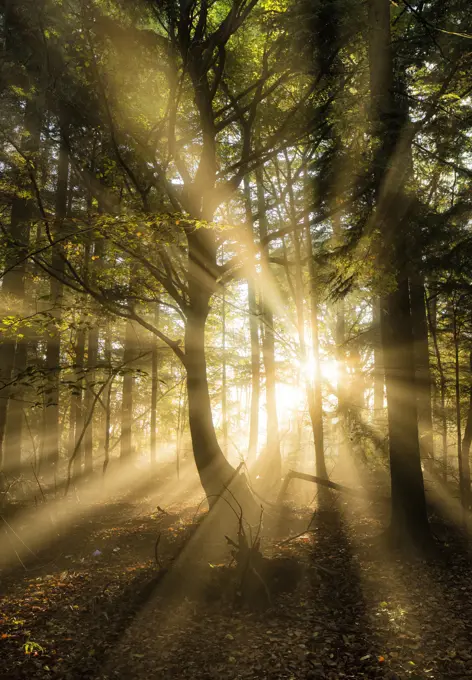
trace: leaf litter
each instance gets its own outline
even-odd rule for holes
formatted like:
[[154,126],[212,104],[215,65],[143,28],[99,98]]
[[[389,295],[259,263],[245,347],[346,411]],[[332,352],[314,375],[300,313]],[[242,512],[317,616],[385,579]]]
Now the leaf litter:
[[[273,535],[264,537],[264,553],[270,558],[291,557],[305,567],[295,588],[274,593],[269,609],[252,611],[248,606],[236,607],[232,594],[196,595],[182,587],[170,600],[165,597],[166,579],[156,588],[149,588],[159,570],[153,557],[157,527],[164,537],[158,546],[163,560],[170,561],[192,516],[192,508],[176,507],[162,525],[142,507],[117,504],[103,512],[92,524],[87,520],[78,523],[64,540],[54,564],[41,572],[16,570],[2,576],[2,597],[0,603],[0,678],[16,680],[45,678],[97,680],[158,678],[203,679],[331,680],[360,678],[409,679],[464,679],[472,676],[472,569],[469,557],[448,537],[448,545],[435,560],[408,559],[384,549],[378,542],[379,524],[357,513],[338,511],[316,518],[308,539],[286,542]],[[229,560],[205,564],[218,587],[228,569]],[[193,579],[204,565],[194,568]]]

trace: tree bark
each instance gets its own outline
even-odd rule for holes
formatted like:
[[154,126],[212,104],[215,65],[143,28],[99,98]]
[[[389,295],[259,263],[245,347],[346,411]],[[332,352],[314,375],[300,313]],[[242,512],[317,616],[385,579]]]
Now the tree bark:
[[[337,391],[339,427],[340,435],[340,451],[342,454],[346,453],[348,439],[350,426],[349,417],[350,406],[348,404],[347,395],[352,395],[352,390],[349,389],[345,347],[346,337],[345,306],[344,297],[336,302],[336,321],[335,332],[337,375]],[[339,247],[342,243],[342,228],[340,216],[338,214],[333,217],[333,233],[335,244]]]
[[[151,466],[155,466],[157,459],[157,406],[159,387],[159,367],[158,346],[156,338],[152,338],[151,361],[151,402],[150,425],[150,460]],[[159,303],[157,303],[154,318],[155,326],[158,327],[159,323]]]
[[206,367],[206,357],[204,340],[206,319],[209,311],[209,297],[202,291],[193,290],[194,305],[188,316],[185,334],[185,358],[187,374],[187,384],[189,408],[189,423],[196,462],[202,483],[207,495],[217,494],[221,492],[221,482],[231,476],[232,468],[226,460],[218,444],[213,422]]
[[[209,302],[216,284],[212,268],[216,263],[216,255],[212,233],[203,234],[194,231],[187,234],[188,246],[188,287],[189,303],[185,330],[184,345],[185,354],[184,361],[186,371],[188,402],[189,424],[195,461],[201,481],[211,507],[215,504],[218,497],[224,493],[225,487],[231,480],[231,490],[243,509],[245,518],[249,521],[254,521],[258,516],[256,504],[248,488],[243,475],[239,475],[227,461],[218,443],[213,421],[207,374],[207,367],[205,345],[205,326],[209,311]],[[234,499],[225,496],[229,503],[235,506]]]
[[442,471],[443,479],[446,483],[448,474],[448,432],[446,402],[446,378],[440,351],[437,332],[437,297],[434,297],[426,306],[428,317],[428,322],[431,335],[433,342],[440,381],[440,404],[438,409],[435,398],[435,411],[440,414],[441,426],[442,452]]
[[[61,280],[64,270],[64,264],[62,244],[57,244],[52,249],[52,269],[57,273],[57,277],[51,277],[50,286],[50,300],[53,318],[49,328],[46,353],[47,382],[48,386],[46,406],[44,413],[44,434],[42,466],[46,474],[50,474],[55,468],[59,459],[59,450],[60,434],[59,430],[60,370],[60,357],[61,339],[59,327],[63,312],[63,284]],[[61,135],[57,174],[55,216],[56,238],[61,234],[63,220],[66,216],[67,208],[69,163],[68,152],[65,139]]]
[[[258,311],[256,293],[256,275],[255,266],[251,266],[251,274],[247,280],[247,283],[251,358],[251,390],[250,413],[249,435],[248,450],[248,463],[251,464],[256,460],[257,454],[259,427],[260,376],[260,352]],[[245,176],[244,181],[245,213],[249,237],[253,240],[255,235],[252,214],[249,177]]]
[[[276,398],[276,375],[275,352],[274,315],[270,305],[267,301],[270,276],[271,276],[266,251],[261,259],[262,279],[262,300],[261,311],[264,324],[263,328],[262,351],[265,375],[267,422],[267,435],[266,450],[264,458],[268,463],[265,472],[266,476],[270,470],[269,485],[280,482],[281,472],[281,459],[279,429]],[[259,220],[259,235],[262,242],[267,238],[268,230],[264,189],[262,179],[262,171],[259,167],[256,174]]]
[[223,289],[222,298],[222,376],[221,387],[222,391],[221,396],[222,422],[223,447],[223,451],[226,457],[228,452],[228,419],[227,396],[227,374],[226,351],[226,293]]
[[133,398],[134,376],[132,372],[132,362],[135,352],[136,336],[134,330],[133,323],[127,319],[125,326],[125,331],[123,361],[125,365],[124,370],[122,389],[121,422],[120,453],[120,460],[123,462],[129,460],[133,454],[132,431]]
[[[11,240],[7,245],[5,263],[7,269],[11,267],[2,280],[2,295],[11,296],[10,304],[15,308],[15,313],[27,315],[25,308],[25,277],[27,265],[27,253],[29,249],[30,227],[35,208],[33,200],[15,195],[12,202],[9,236]],[[18,473],[21,466],[21,454],[23,419],[23,390],[20,384],[14,386],[3,388],[0,393],[0,459],[5,473]],[[27,359],[27,337],[19,338],[10,337],[3,340],[0,346],[0,361],[1,381],[6,385],[15,377],[20,377],[26,367]],[[40,133],[42,114],[42,104],[37,97],[27,102],[24,121],[27,136],[23,144],[23,150],[35,170],[40,144]],[[18,176],[18,189],[30,189],[30,179]]]
[[468,506],[470,487],[470,470],[468,470],[468,453],[466,462],[462,448],[462,426],[460,384],[460,344],[459,329],[457,317],[457,308],[455,302],[453,302],[453,333],[454,355],[455,393],[456,420],[457,436],[457,450],[459,477],[459,487],[461,502],[464,509]]
[[433,424],[431,387],[432,383],[430,365],[428,337],[428,327],[425,298],[425,287],[422,275],[413,273],[410,278],[411,309],[413,325],[415,363],[416,369],[416,378],[418,421],[420,440],[420,449],[422,458],[430,468],[434,460],[433,439]]
[[384,395],[385,381],[383,361],[381,335],[381,325],[380,302],[379,298],[375,297],[372,302],[373,324],[372,324],[374,348],[374,417],[379,418],[384,408]]
[[462,474],[463,484],[462,489],[463,493],[462,497],[463,507],[469,510],[471,509],[471,487],[470,464],[470,450],[472,439],[472,349],[469,354],[469,403],[466,424],[464,432],[464,437],[462,441],[461,453],[462,461]]
[[109,320],[106,327],[105,340],[105,362],[108,368],[108,381],[104,393],[105,415],[105,424],[103,452],[104,453],[103,474],[105,474],[109,461],[111,427],[111,409],[112,387],[112,343],[110,322]]
[[[83,404],[83,386],[84,382],[83,378],[86,331],[84,327],[78,327],[75,351],[75,381],[74,392],[71,397],[71,408],[69,446],[69,458],[72,456],[79,443],[84,423]],[[78,479],[82,473],[83,451],[83,441],[82,441],[74,457],[73,468],[74,479]]]
[[314,258],[312,239],[308,217],[305,217],[305,232],[308,254],[310,289],[310,307],[312,348],[314,363],[314,376],[312,376],[312,384],[308,389],[308,404],[314,439],[316,470],[317,476],[321,478],[328,478],[325,459],[322,390],[322,383],[319,346],[318,311],[318,294]]
[[[26,368],[27,338],[6,337],[2,339],[0,346],[0,469],[6,474],[17,474],[20,470],[23,415],[22,388],[18,385],[10,385],[13,378]],[[25,311],[25,278],[29,245],[31,220],[35,211],[35,201],[20,195],[22,190],[31,191],[31,182],[27,172],[23,169],[16,172],[17,195],[13,196],[5,256],[5,263],[7,271],[2,280],[2,296],[6,297],[8,306],[14,314],[20,314]],[[27,100],[24,115],[24,129],[26,133],[21,140],[21,150],[29,162],[33,172],[36,172],[37,158],[40,147],[40,133],[44,107],[43,92],[36,92]],[[13,3],[6,3],[4,7],[2,36],[5,52],[25,48],[25,34],[17,29],[18,24],[23,25],[22,10]],[[25,86],[24,80],[17,84],[14,80],[18,72],[13,69],[11,82],[7,73],[7,84]],[[42,64],[36,64],[42,78],[44,70]]]
[[[94,399],[93,391],[98,389],[94,385],[96,377],[96,367],[98,359],[99,327],[97,322],[89,329],[88,336],[87,361],[87,369],[85,390],[84,397],[84,413],[88,414],[93,405]],[[91,474],[93,470],[93,450],[94,438],[93,415],[84,434],[84,474]]]
[[408,202],[404,188],[406,171],[410,156],[401,135],[404,122],[404,115],[393,96],[394,76],[390,27],[390,0],[369,0],[369,50],[372,124],[376,147],[374,153],[374,174],[376,189],[376,220],[381,233],[380,254],[380,267],[394,277],[396,290],[381,296],[381,331],[387,399],[392,503],[391,534],[394,541],[412,540],[416,545],[427,541],[430,535],[426,506],[419,445],[412,326],[408,277],[408,264],[405,258],[406,245],[405,234],[408,216]]

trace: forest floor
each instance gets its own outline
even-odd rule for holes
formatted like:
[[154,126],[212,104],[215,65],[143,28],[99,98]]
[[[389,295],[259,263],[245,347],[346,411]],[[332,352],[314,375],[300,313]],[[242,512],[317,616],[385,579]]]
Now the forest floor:
[[[441,545],[435,558],[405,557],[385,549],[379,541],[385,519],[369,503],[335,502],[328,512],[315,513],[308,533],[295,537],[310,523],[310,510],[286,512],[281,525],[275,509],[269,512],[262,533],[262,550],[267,557],[301,565],[294,580],[275,589],[269,608],[261,611],[235,605],[233,588],[221,578],[230,571],[220,564],[210,564],[195,551],[185,572],[174,567],[153,588],[148,585],[159,572],[155,556],[157,535],[161,535],[157,548],[158,563],[168,564],[182,544],[195,513],[195,506],[176,504],[161,511],[154,502],[127,502],[118,499],[116,503],[96,504],[95,512],[77,516],[67,533],[49,547],[35,560],[0,573],[2,585],[0,604],[0,676],[2,680],[49,678],[72,680],[173,678],[185,680],[242,679],[333,680],[341,678],[440,679],[472,678],[472,562],[448,525],[441,522]],[[230,547],[226,546],[226,565],[231,562]],[[200,578],[201,572],[211,574],[204,583]],[[174,570],[179,577],[165,581]]]

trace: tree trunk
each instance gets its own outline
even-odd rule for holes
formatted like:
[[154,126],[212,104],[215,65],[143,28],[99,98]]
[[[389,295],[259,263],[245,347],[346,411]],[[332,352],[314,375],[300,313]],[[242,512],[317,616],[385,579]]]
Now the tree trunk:
[[133,398],[134,376],[132,372],[132,362],[135,352],[136,337],[133,325],[128,319],[125,324],[124,355],[123,353],[124,370],[122,390],[121,426],[120,447],[120,460],[123,462],[129,460],[133,454],[132,433]]
[[[150,460],[151,466],[155,466],[157,459],[157,406],[159,387],[159,377],[158,346],[156,338],[152,338],[151,361],[151,402],[150,425]],[[159,302],[156,306],[154,321],[156,328],[159,324]]]
[[[57,244],[52,249],[52,268],[58,277],[51,277],[50,284],[50,299],[53,319],[49,328],[46,351],[47,382],[48,386],[46,406],[44,416],[43,469],[48,474],[54,470],[59,459],[59,449],[60,435],[59,431],[60,369],[60,347],[61,339],[59,327],[63,312],[63,284],[60,280],[64,271],[64,261],[62,255],[62,244]],[[61,234],[63,220],[66,216],[67,207],[69,163],[67,147],[64,137],[62,135],[58,162],[55,213],[55,234],[56,238]]]
[[[4,276],[2,282],[2,295],[12,297],[9,301],[14,314],[27,315],[25,308],[25,276],[30,234],[30,225],[34,212],[34,201],[16,194],[13,199],[12,204],[9,235],[11,242],[7,242],[7,250],[5,260],[6,269],[11,268]],[[21,447],[23,416],[22,389],[18,386],[2,388],[0,394],[0,467],[7,474],[19,471],[21,464]],[[27,344],[26,338],[9,337],[3,339],[0,345],[0,386],[9,384],[12,379],[26,368]],[[25,112],[24,123],[27,134],[23,146],[23,151],[35,168],[37,161],[36,157],[40,147],[40,134],[42,111],[42,104],[37,97],[27,102]],[[29,179],[18,176],[18,189],[30,190]],[[9,20],[6,15],[5,20],[6,27]]]
[[433,428],[430,361],[429,354],[427,313],[426,312],[424,278],[418,274],[412,274],[410,281],[411,307],[413,327],[415,356],[418,422],[420,437],[420,449],[422,458],[430,468],[434,459],[433,440]]
[[[257,457],[259,425],[260,378],[260,354],[258,312],[256,294],[256,271],[254,265],[251,269],[251,276],[247,279],[249,321],[251,356],[251,390],[250,413],[249,435],[248,450],[248,463],[253,464]],[[244,185],[245,207],[247,227],[250,232],[249,237],[254,240],[254,225],[253,225],[249,178],[246,176],[244,179]]]
[[207,496],[221,492],[221,483],[230,478],[232,470],[218,444],[214,427],[207,378],[205,349],[204,344],[205,324],[208,312],[205,308],[209,302],[202,293],[200,304],[189,313],[185,335],[185,351],[187,375],[187,384],[189,408],[189,423],[196,462],[200,477]]
[[[94,397],[92,390],[96,392],[97,388],[94,384],[96,377],[96,368],[98,357],[99,329],[97,321],[90,329],[88,335],[87,369],[85,390],[84,397],[84,412],[86,418],[90,412],[93,407]],[[87,475],[92,473],[93,469],[93,449],[94,439],[93,416],[84,434],[84,473]]]
[[305,221],[305,231],[308,254],[310,289],[310,305],[312,348],[314,363],[314,375],[312,379],[312,384],[308,389],[308,404],[314,439],[316,470],[317,477],[328,478],[325,459],[324,444],[323,409],[322,396],[322,381],[320,361],[318,321],[318,294],[312,240],[308,216]]
[[[213,244],[201,240],[205,237],[199,233],[192,232],[187,234],[188,244],[188,286],[189,304],[184,342],[185,355],[184,360],[187,382],[189,424],[195,461],[201,482],[211,506],[215,504],[218,497],[222,495],[227,484],[231,481],[231,489],[243,509],[245,517],[248,521],[255,521],[258,515],[257,506],[248,488],[243,475],[237,475],[235,470],[227,461],[218,443],[214,427],[207,375],[207,368],[205,346],[205,326],[209,311],[209,303],[215,283],[213,273],[208,269],[216,260]],[[229,503],[234,504],[231,498],[225,496]]]
[[470,450],[472,439],[472,349],[469,354],[469,404],[467,418],[461,450],[462,464],[463,493],[462,497],[463,507],[469,510],[471,509],[471,490],[470,467]]
[[109,462],[111,423],[111,408],[112,386],[112,345],[110,321],[108,321],[106,329],[105,340],[105,349],[104,353],[105,357],[105,363],[108,368],[108,382],[104,393],[105,415],[104,451],[103,473],[105,473]]
[[[83,404],[83,386],[84,382],[83,378],[86,332],[84,327],[78,327],[75,351],[75,383],[74,392],[71,398],[71,416],[70,425],[71,429],[69,439],[69,457],[71,457],[80,439],[84,423]],[[74,458],[73,469],[74,478],[77,479],[82,475],[83,451],[83,440]]]
[[448,466],[448,434],[446,404],[446,378],[440,351],[437,334],[437,297],[434,297],[426,306],[428,317],[428,322],[431,335],[433,342],[440,381],[440,404],[438,409],[435,398],[435,411],[439,413],[441,422],[442,456],[442,468],[443,480],[447,482]]
[[228,420],[227,397],[227,375],[226,352],[226,293],[223,289],[222,298],[222,379],[221,386],[222,390],[221,397],[222,421],[223,450],[226,457],[228,454]]
[[[346,357],[345,344],[346,340],[345,305],[344,297],[336,302],[336,323],[335,332],[337,375],[337,389],[338,410],[340,438],[340,451],[342,454],[346,452],[350,426],[349,419],[349,409],[347,395],[351,393],[348,382],[348,374],[346,364]],[[342,243],[342,228],[340,216],[338,214],[333,217],[333,232],[335,245],[339,247]]]
[[[22,459],[21,457],[23,438],[24,406],[23,396],[24,390],[20,382],[13,388],[8,408],[8,415],[6,425],[4,444],[4,469],[5,473],[20,474]],[[13,377],[21,379],[27,366],[27,342],[25,338],[17,340],[14,361]]]
[[408,277],[408,264],[405,259],[405,232],[408,216],[408,202],[404,193],[405,174],[410,156],[402,138],[404,115],[393,96],[394,77],[390,25],[390,0],[369,0],[369,7],[371,111],[374,138],[377,142],[374,161],[374,174],[376,186],[376,222],[379,226],[381,236],[380,251],[380,267],[394,277],[396,289],[381,297],[381,331],[387,399],[392,503],[391,533],[394,540],[411,539],[416,545],[427,541],[430,534],[426,506],[419,445],[414,366],[413,338]]
[[453,333],[454,355],[455,391],[456,420],[457,436],[457,449],[459,480],[459,486],[461,502],[464,509],[467,508],[470,485],[470,471],[464,470],[464,455],[462,449],[462,425],[461,410],[460,387],[460,348],[459,331],[457,319],[457,309],[454,301],[453,306]]
[[[267,422],[267,440],[264,458],[267,463],[264,472],[269,485],[279,483],[281,475],[281,459],[279,430],[276,397],[276,375],[275,352],[274,319],[273,311],[267,301],[270,277],[271,276],[266,252],[261,260],[262,276],[262,287],[263,285],[261,311],[264,324],[263,328],[262,351],[265,375]],[[257,169],[256,174],[259,219],[259,235],[262,242],[267,237],[268,231],[264,190],[262,179],[262,169]],[[270,479],[268,474],[270,470]]]
[[384,405],[384,393],[385,381],[383,361],[381,335],[381,325],[380,302],[379,298],[375,297],[372,304],[373,322],[372,327],[374,339],[373,338],[374,346],[374,418],[380,417],[383,411]]

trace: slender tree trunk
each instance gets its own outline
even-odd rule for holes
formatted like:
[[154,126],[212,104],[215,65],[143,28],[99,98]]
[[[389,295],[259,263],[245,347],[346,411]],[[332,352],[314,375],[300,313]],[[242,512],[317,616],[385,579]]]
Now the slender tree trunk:
[[[337,374],[337,392],[340,441],[340,450],[342,454],[346,452],[350,426],[349,419],[349,408],[347,396],[352,391],[349,389],[345,347],[346,337],[345,306],[344,297],[336,303],[336,323],[335,332],[336,352]],[[342,244],[342,227],[339,213],[333,217],[333,232],[335,244],[339,246]]]
[[385,381],[383,361],[381,335],[381,326],[380,301],[378,297],[374,297],[372,305],[373,320],[374,352],[374,418],[380,417],[384,407],[384,395]]
[[[94,394],[98,388],[94,385],[96,378],[96,366],[98,361],[100,329],[99,310],[97,310],[96,319],[88,334],[86,389],[84,395],[84,412],[86,418],[95,405],[96,401]],[[103,258],[105,251],[105,244],[102,238],[91,242],[87,243],[85,255],[85,272],[84,276],[87,280],[89,276],[95,284],[103,265]],[[90,422],[84,434],[84,471],[87,475],[93,473],[93,452],[95,432],[94,427],[94,416],[92,412]],[[92,197],[89,192],[88,214],[91,218],[92,206]],[[92,159],[92,169],[94,166],[94,159]],[[102,212],[100,204],[98,212]]]
[[468,499],[468,493],[467,486],[470,485],[470,478],[467,482],[467,471],[464,471],[464,458],[462,450],[462,424],[461,411],[460,388],[460,346],[459,329],[457,319],[457,309],[454,301],[453,306],[453,334],[454,356],[455,392],[456,424],[457,432],[457,453],[459,477],[459,486],[461,502],[464,509],[467,507]]
[[[153,467],[156,463],[157,459],[157,406],[159,387],[159,373],[158,350],[158,345],[156,339],[152,338],[151,363],[151,403],[150,426],[150,462]],[[159,324],[159,303],[156,304],[154,323],[157,328]]]
[[[325,459],[322,390],[322,381],[320,359],[318,317],[318,294],[314,258],[312,239],[308,217],[306,217],[304,226],[307,246],[310,288],[310,308],[312,349],[314,364],[314,375],[312,379],[312,384],[308,389],[308,404],[314,439],[316,468],[316,476],[326,479],[328,478]],[[308,182],[304,190],[308,189]]]
[[[88,333],[87,369],[86,382],[86,387],[84,395],[84,412],[87,416],[94,404],[94,395],[92,391],[96,392],[97,388],[94,384],[96,379],[96,367],[98,359],[99,327],[96,322],[90,329]],[[93,416],[84,434],[84,474],[91,474],[93,470],[93,451],[94,437]]]
[[447,481],[448,467],[448,433],[446,403],[446,377],[443,365],[438,341],[437,328],[437,299],[435,296],[431,302],[427,304],[428,322],[431,335],[433,342],[440,383],[440,401],[439,408],[434,409],[440,414],[441,424],[442,456],[442,472],[444,481]]
[[121,420],[120,457],[122,462],[130,459],[133,454],[132,433],[133,398],[134,378],[132,371],[132,360],[135,355],[135,350],[136,338],[132,322],[128,320],[125,324],[124,350],[123,361],[125,365],[125,371],[123,376],[122,397]]
[[[249,464],[253,463],[257,457],[257,453],[259,426],[260,377],[260,354],[258,312],[256,294],[256,271],[254,265],[251,274],[247,281],[250,340],[251,352],[251,390],[248,459]],[[252,216],[252,210],[249,179],[246,175],[244,179],[244,189],[246,220],[249,233],[249,238],[254,239],[254,228]]]
[[381,298],[381,330],[387,399],[392,503],[391,533],[395,540],[411,539],[419,545],[430,536],[426,506],[419,445],[414,366],[413,338],[405,243],[405,233],[408,217],[408,202],[404,193],[405,172],[409,166],[410,153],[402,134],[404,116],[393,96],[394,75],[390,27],[390,0],[369,0],[369,49],[372,123],[377,144],[375,149],[376,219],[381,234],[380,265],[395,277],[396,289]]
[[418,421],[420,436],[420,447],[422,458],[430,468],[434,459],[433,440],[433,418],[432,414],[431,375],[429,353],[427,312],[426,311],[424,278],[418,274],[413,274],[410,279],[410,287],[415,355],[418,417]]
[[[69,449],[69,456],[70,458],[79,442],[83,428],[84,422],[83,406],[84,362],[86,331],[84,327],[80,327],[77,332],[77,337],[75,351],[75,390],[72,396],[71,411],[71,429],[73,437],[69,439],[70,444]],[[83,452],[83,440],[74,458],[73,469],[74,478],[78,479],[82,475]]]
[[223,450],[226,457],[228,454],[228,420],[227,397],[227,375],[226,352],[226,293],[223,289],[222,300],[222,392],[221,397],[222,419]]
[[462,499],[464,508],[470,510],[471,508],[471,486],[470,463],[470,450],[472,439],[472,349],[469,353],[469,404],[465,429],[461,450],[462,463],[463,495]]
[[251,354],[251,386],[250,409],[249,441],[248,446],[248,463],[252,463],[257,459],[259,427],[260,387],[260,358],[259,327],[257,315],[258,311],[255,291],[253,286],[248,280],[248,297],[250,336]]
[[[64,271],[64,265],[62,245],[58,244],[52,248],[52,268],[57,275],[50,278],[50,299],[53,319],[49,328],[46,351],[46,362],[48,387],[47,400],[44,416],[43,468],[47,474],[55,468],[59,459],[59,451],[60,433],[59,429],[60,371],[60,360],[61,338],[59,326],[62,318],[63,310],[63,285],[61,281]],[[60,235],[67,208],[69,163],[67,146],[64,137],[61,137],[61,143],[59,151],[56,194],[55,216],[56,238]]]
[[[266,459],[270,465],[270,478],[269,483],[276,483],[280,480],[281,472],[281,459],[279,429],[276,398],[276,375],[275,352],[274,319],[273,311],[267,301],[267,295],[262,290],[262,303],[261,310],[264,323],[262,345],[262,350],[265,374],[267,421],[267,440]],[[262,179],[262,170],[258,169],[256,173],[259,219],[259,234],[262,242],[267,236],[268,230],[264,190]],[[262,284],[268,291],[268,280],[271,275],[266,253],[262,266]]]
[[[24,389],[20,382],[13,389],[8,408],[8,416],[6,425],[4,449],[4,472],[19,473],[21,466],[21,458],[23,438],[24,408],[24,400],[23,402]],[[27,366],[27,340],[24,338],[17,341],[14,362],[13,376],[21,379]]]
[[[287,151],[284,154],[286,163],[287,173],[287,185],[289,198],[290,214],[290,218],[294,229],[292,235],[295,265],[295,284],[291,288],[294,295],[295,306],[297,318],[297,328],[299,341],[302,366],[306,365],[307,355],[305,332],[304,295],[302,257],[302,245],[299,234],[296,228],[297,222],[295,199],[293,188],[293,182],[290,161]],[[287,263],[286,268],[287,279],[289,282],[289,267]],[[300,380],[300,371],[297,378]],[[285,241],[284,243],[284,253],[285,251]]]
[[111,376],[112,372],[112,347],[110,322],[108,320],[105,336],[105,362],[108,367],[108,382],[104,392],[105,414],[104,450],[103,474],[105,473],[109,462],[111,423],[111,408],[112,386],[112,380]]
[[183,415],[182,410],[183,385],[180,386],[178,401],[177,423],[176,432],[176,472],[177,480],[180,480],[181,454],[181,445],[182,425],[182,421]]

